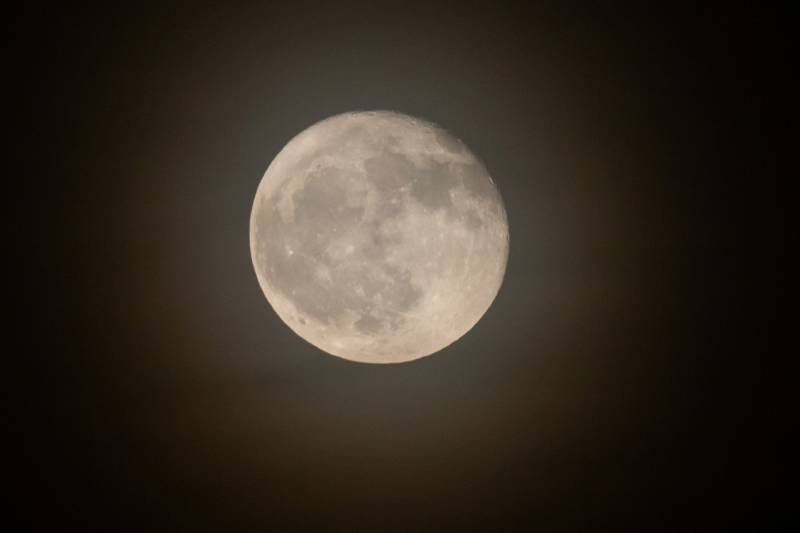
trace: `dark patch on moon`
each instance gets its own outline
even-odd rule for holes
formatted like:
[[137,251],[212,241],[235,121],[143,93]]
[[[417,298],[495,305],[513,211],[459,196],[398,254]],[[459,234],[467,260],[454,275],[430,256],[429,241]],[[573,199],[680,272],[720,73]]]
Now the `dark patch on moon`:
[[384,193],[399,189],[409,183],[414,175],[415,165],[406,157],[393,152],[384,152],[380,154],[369,158],[364,161],[364,165],[367,179],[374,185],[379,192]]
[[457,184],[457,180],[451,175],[448,165],[443,164],[430,160],[430,167],[414,167],[415,171],[414,178],[411,185],[411,193],[414,198],[425,207],[432,209],[450,208],[453,204],[450,195],[451,188]]
[[409,185],[411,196],[424,206],[433,209],[451,207],[450,189],[459,182],[451,173],[448,165],[439,163],[430,158],[425,166],[418,166],[407,157],[393,152],[386,152],[370,158],[365,161],[365,166],[367,177],[381,193],[394,191]]
[[469,209],[464,213],[466,225],[469,229],[476,230],[480,229],[483,225],[483,221],[480,216],[475,209]]
[[359,332],[367,334],[380,332],[383,328],[383,322],[376,318],[371,315],[365,315],[356,322],[355,325],[356,328]]

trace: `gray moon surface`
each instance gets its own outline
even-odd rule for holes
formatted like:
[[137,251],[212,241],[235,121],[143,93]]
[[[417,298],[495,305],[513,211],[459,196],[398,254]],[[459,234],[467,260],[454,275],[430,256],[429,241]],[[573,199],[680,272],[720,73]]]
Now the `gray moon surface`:
[[499,193],[486,168],[462,142],[434,123],[393,112],[373,111],[340,114],[313,125],[292,139],[273,160],[258,186],[250,218],[250,248],[255,271],[264,295],[281,319],[299,336],[329,354],[365,363],[397,363],[417,359],[441,350],[467,333],[483,316],[495,298],[504,277],[509,247],[507,216]]

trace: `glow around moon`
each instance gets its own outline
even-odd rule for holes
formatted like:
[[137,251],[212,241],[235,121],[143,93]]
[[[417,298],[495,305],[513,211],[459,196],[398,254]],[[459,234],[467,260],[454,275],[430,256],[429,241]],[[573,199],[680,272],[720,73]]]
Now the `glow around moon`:
[[355,361],[374,363],[393,363],[413,360],[437,352],[466,334],[486,312],[501,286],[508,255],[508,224],[502,200],[484,165],[461,142],[433,123],[392,112],[358,112],[339,115],[315,124],[292,139],[270,165],[257,190],[250,221],[250,247],[255,270],[263,292],[278,315],[296,334],[328,353]]

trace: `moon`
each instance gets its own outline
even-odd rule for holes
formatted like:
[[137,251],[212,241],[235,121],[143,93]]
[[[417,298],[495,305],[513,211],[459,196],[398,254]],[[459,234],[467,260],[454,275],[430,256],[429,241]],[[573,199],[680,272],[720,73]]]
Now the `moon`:
[[299,336],[325,352],[348,360],[369,363],[396,363],[414,360],[441,350],[465,335],[488,310],[502,284],[509,251],[509,229],[502,199],[484,164],[459,140],[432,122],[389,111],[344,113],[316,123],[293,138],[272,161],[257,188],[250,219],[250,250],[257,278],[265,296],[279,317]]

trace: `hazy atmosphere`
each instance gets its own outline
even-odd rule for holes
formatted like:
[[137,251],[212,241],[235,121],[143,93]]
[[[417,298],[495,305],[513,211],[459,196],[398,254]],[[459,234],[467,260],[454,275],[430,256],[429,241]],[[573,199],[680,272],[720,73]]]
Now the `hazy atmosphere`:
[[[755,399],[775,314],[775,262],[771,241],[781,234],[774,181],[753,151],[761,144],[750,13],[666,7],[595,9],[563,4],[536,7],[285,2],[281,6],[89,7],[23,12],[11,23],[15,73],[25,82],[20,99],[34,146],[21,179],[31,181],[32,269],[35,334],[31,350],[40,388],[23,419],[23,490],[36,502],[33,520],[65,529],[163,531],[503,531],[692,530],[698,523],[731,524],[753,512]],[[449,333],[430,327],[436,341],[458,339],[436,354],[399,365],[368,365],[333,357],[301,339],[281,319],[262,293],[250,248],[251,209],[266,168],[293,137],[326,117],[361,110],[390,110],[440,124],[480,159],[504,203],[510,237],[504,280],[490,306],[502,273],[474,279],[486,292],[472,308],[489,310],[475,325]],[[503,249],[487,253],[500,273]],[[291,244],[313,246],[299,233]],[[481,218],[483,229],[503,219]]]

